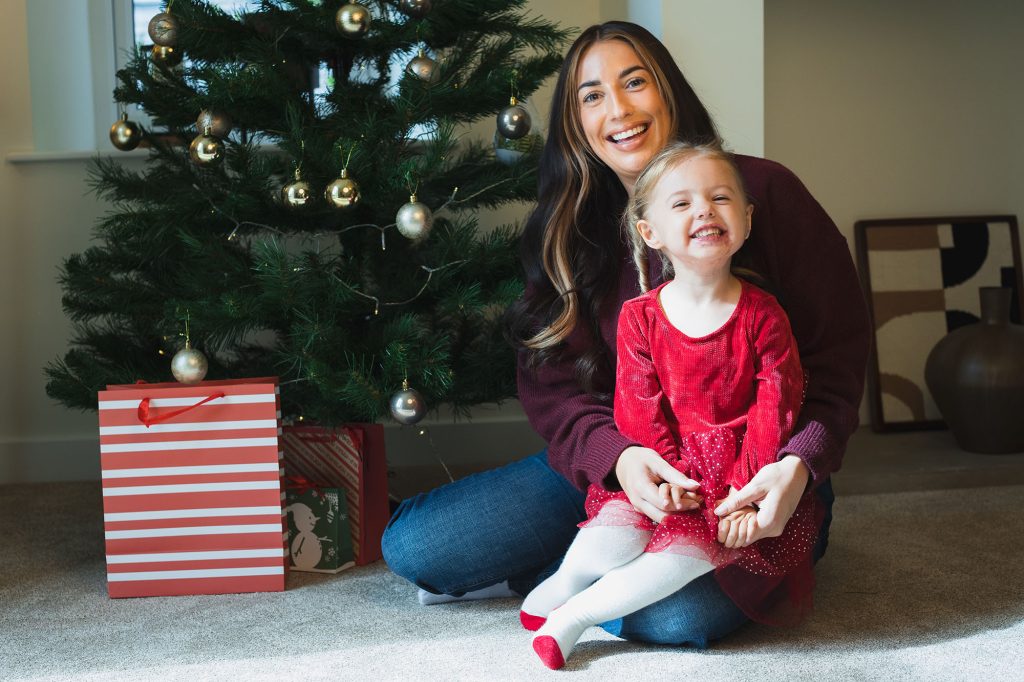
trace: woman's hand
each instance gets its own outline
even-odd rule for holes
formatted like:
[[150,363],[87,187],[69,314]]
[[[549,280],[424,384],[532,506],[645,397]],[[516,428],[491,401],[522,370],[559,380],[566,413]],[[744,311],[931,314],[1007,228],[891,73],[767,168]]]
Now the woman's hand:
[[[732,493],[714,510],[718,516],[724,517],[748,505],[758,505],[756,525],[742,546],[746,546],[766,537],[777,537],[782,533],[805,491],[809,477],[809,471],[801,459],[794,455],[789,455],[778,461],[765,465],[741,490]],[[723,524],[719,524],[719,541],[724,543],[729,539],[727,535],[723,536]]]
[[[637,446],[632,446],[625,449],[618,458],[615,469],[615,474],[623,490],[634,507],[657,523],[662,521],[668,513],[696,509],[703,498],[695,492],[701,484],[688,478],[669,464],[654,450]],[[690,492],[685,495],[674,498],[663,496],[662,483],[678,486]],[[679,507],[675,504],[679,499]]]

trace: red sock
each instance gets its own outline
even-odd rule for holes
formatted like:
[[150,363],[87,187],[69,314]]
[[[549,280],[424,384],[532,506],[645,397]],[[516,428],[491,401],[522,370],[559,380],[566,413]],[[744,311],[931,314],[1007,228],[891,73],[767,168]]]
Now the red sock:
[[520,613],[520,620],[523,627],[527,630],[532,631],[536,631],[542,626],[543,626],[547,619],[543,617],[531,615],[526,612],[521,610]]
[[550,669],[555,670],[562,668],[564,665],[564,659],[557,642],[552,636],[539,636],[534,638],[533,643],[533,647],[544,665]]

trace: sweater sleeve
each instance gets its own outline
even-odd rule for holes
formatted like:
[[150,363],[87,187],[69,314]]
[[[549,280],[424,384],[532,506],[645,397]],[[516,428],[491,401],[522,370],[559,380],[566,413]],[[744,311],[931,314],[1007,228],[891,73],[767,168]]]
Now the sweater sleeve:
[[805,402],[792,436],[780,451],[780,457],[790,453],[799,456],[809,468],[813,487],[839,469],[848,439],[857,426],[870,340],[870,327],[866,305],[846,240],[822,208],[794,174],[778,164],[770,164],[776,169],[767,188],[767,210],[776,261],[774,268],[807,377]]
[[773,298],[765,298],[752,315],[750,334],[755,366],[755,385],[754,396],[747,414],[746,430],[740,452],[729,481],[732,488],[741,489],[766,464],[776,461],[782,445],[790,436],[800,409],[804,380],[795,340],[784,312]]
[[548,444],[548,461],[551,467],[579,489],[584,491],[592,482],[610,489],[617,489],[618,485],[613,474],[618,457],[624,449],[637,443],[620,434],[615,425],[611,398],[603,398],[587,393],[578,385],[575,375],[572,348],[575,344],[570,337],[570,351],[561,359],[547,363],[537,368],[527,366],[525,352],[520,351],[518,367],[518,391],[520,400],[531,426]]
[[680,457],[678,444],[670,429],[664,409],[665,395],[654,364],[647,330],[639,306],[627,303],[623,308],[618,324],[617,343],[617,363],[614,405],[615,422],[621,434],[657,452],[671,463],[677,462]]

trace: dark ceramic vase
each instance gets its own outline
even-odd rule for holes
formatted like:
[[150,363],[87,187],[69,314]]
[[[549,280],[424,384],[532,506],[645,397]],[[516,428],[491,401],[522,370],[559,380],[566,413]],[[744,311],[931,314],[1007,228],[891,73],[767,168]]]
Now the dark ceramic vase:
[[1011,292],[1010,288],[982,287],[980,291],[981,319],[979,323],[955,329],[939,341],[926,360],[925,379],[938,408],[961,448],[972,452],[998,454],[1024,452],[1024,327],[1009,323]]

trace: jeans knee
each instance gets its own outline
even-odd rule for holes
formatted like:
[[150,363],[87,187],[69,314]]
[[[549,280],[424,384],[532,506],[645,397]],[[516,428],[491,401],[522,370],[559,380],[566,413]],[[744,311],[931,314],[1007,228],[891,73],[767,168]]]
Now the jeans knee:
[[412,582],[416,582],[418,571],[415,563],[416,552],[409,551],[409,536],[407,520],[404,516],[409,499],[401,503],[384,530],[381,541],[381,548],[384,561],[392,572]]

